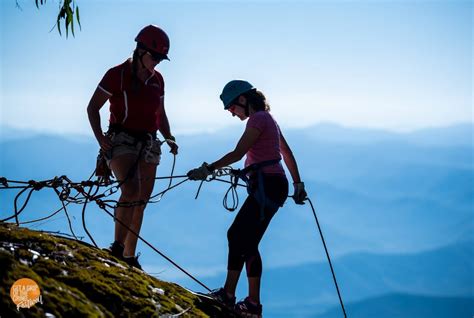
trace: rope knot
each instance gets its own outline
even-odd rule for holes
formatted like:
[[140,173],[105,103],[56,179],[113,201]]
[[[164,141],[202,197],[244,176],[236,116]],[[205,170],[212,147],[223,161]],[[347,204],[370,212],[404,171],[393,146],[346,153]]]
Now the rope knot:
[[105,209],[105,204],[102,200],[98,199],[95,200],[97,204],[99,207],[99,208],[104,209]]
[[45,185],[41,182],[38,182],[34,180],[29,180],[28,183],[31,187],[32,186],[35,191],[41,190]]
[[59,187],[63,184],[63,180],[62,177],[58,177],[56,176],[51,182],[51,187],[55,188]]
[[61,201],[63,201],[67,200],[70,194],[70,189],[68,188],[63,188],[63,189],[60,194],[59,197]]
[[4,187],[8,187],[8,183],[6,178],[4,177],[0,177],[0,182]]

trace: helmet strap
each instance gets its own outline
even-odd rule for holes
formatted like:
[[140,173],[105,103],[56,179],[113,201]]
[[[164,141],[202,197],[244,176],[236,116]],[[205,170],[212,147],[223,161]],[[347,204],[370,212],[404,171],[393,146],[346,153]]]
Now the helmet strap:
[[244,108],[245,113],[246,117],[249,117],[249,104],[247,100],[245,104],[243,104],[239,102],[232,103],[234,104],[242,107],[243,108]]
[[142,68],[146,68],[143,62],[143,58],[145,54],[146,56],[146,52],[144,53],[139,55],[139,60]]

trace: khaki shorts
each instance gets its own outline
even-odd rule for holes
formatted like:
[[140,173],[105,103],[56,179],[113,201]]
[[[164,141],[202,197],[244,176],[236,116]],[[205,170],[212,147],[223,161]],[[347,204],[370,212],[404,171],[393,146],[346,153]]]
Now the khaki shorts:
[[120,132],[116,133],[113,133],[110,135],[112,143],[112,148],[104,154],[109,168],[111,160],[123,155],[128,154],[132,154],[138,156],[140,153],[140,158],[144,159],[148,163],[157,165],[160,163],[161,155],[161,141],[157,139],[158,140],[153,140],[151,137],[147,140],[139,140],[132,136],[124,132]]

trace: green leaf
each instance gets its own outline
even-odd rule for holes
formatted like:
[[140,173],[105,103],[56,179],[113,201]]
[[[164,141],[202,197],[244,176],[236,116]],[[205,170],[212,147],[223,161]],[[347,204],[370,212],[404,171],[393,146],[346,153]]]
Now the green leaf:
[[60,11],[59,16],[61,18],[65,18],[66,16],[66,10],[64,6],[63,6]]
[[68,32],[69,28],[68,27],[70,22],[68,18],[65,18],[65,22],[63,23],[65,23],[66,33],[66,39],[68,36]]
[[74,37],[75,37],[74,30],[74,23],[73,12],[70,17],[71,19],[71,29],[73,36]]
[[73,12],[70,6],[67,6],[66,9],[66,18],[69,22],[70,23],[73,16]]
[[60,16],[58,15],[57,21],[56,26],[57,24],[58,31],[61,37],[62,35],[60,27]]
[[[61,25],[63,22],[60,20],[64,19],[64,26],[66,30],[66,38],[69,34],[69,27],[73,36],[75,36],[75,32],[74,19],[76,18],[78,24],[80,29],[82,29],[80,19],[80,15],[79,8],[76,4],[76,0],[59,0],[59,12],[57,16],[56,27],[61,37],[62,35]],[[48,0],[34,0],[35,4],[38,10],[40,5],[45,5]]]
[[79,8],[77,5],[76,10],[76,17],[78,24],[80,28],[81,29],[82,29],[81,26],[79,12]]

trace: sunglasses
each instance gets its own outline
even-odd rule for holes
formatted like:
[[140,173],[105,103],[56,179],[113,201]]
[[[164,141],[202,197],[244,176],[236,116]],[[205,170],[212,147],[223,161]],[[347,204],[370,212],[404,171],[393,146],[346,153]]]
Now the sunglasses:
[[234,101],[229,104],[231,105],[228,109],[229,111],[234,112],[237,105],[238,106],[239,106],[245,109],[246,107],[247,106],[243,104],[238,101],[238,99],[235,99]]
[[146,51],[147,55],[148,53],[152,59],[153,60],[156,62],[160,62],[165,59],[167,59],[165,58],[167,57],[162,54],[149,51]]
[[237,116],[236,110],[237,106],[239,106],[244,107],[240,104],[238,103],[234,103],[227,109],[232,115],[233,116]]

